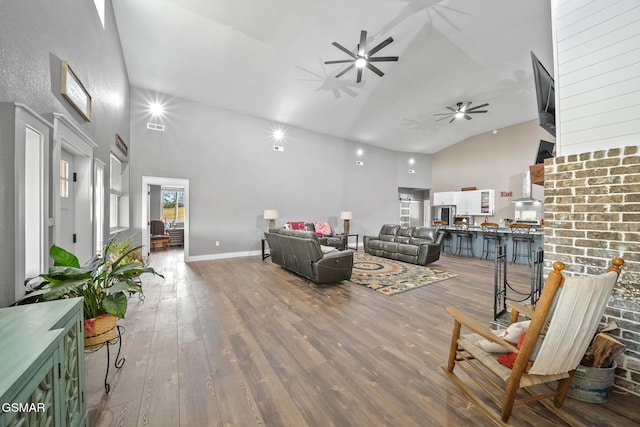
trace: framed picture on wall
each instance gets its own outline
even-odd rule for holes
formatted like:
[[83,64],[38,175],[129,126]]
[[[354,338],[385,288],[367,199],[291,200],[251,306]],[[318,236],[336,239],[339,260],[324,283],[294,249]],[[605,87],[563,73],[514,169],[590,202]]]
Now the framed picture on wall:
[[116,145],[125,156],[129,155],[128,154],[128,147],[119,135],[116,132],[116,137],[115,141]]
[[92,109],[92,100],[90,95],[80,80],[70,66],[66,60],[62,60],[61,79],[61,94],[86,121],[91,121]]

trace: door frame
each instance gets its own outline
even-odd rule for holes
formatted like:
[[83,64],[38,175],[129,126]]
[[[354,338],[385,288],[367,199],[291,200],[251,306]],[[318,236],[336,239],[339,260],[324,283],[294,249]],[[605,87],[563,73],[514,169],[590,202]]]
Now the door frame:
[[95,253],[93,208],[94,204],[94,150],[99,146],[68,118],[63,114],[53,113],[52,186],[53,228],[53,243],[61,242],[61,204],[59,199],[60,189],[60,165],[62,148],[74,156],[74,171],[81,177],[85,178],[75,183],[74,208],[74,232],[80,235],[80,240],[74,245],[75,252],[81,263],[90,260]]
[[150,216],[148,202],[148,193],[150,185],[155,185],[177,187],[182,187],[184,191],[185,222],[184,227],[184,261],[186,262],[189,257],[189,218],[190,212],[189,203],[190,199],[189,192],[189,179],[164,177],[142,176],[141,221],[142,251],[147,254],[150,253],[149,242],[149,226]]

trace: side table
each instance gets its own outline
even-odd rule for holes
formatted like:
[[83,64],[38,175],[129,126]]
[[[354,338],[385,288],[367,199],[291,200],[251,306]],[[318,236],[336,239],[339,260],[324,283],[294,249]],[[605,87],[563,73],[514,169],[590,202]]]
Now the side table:
[[[351,249],[356,251],[358,250],[359,242],[359,234],[352,233],[344,234],[345,233],[340,233],[336,235],[344,236],[346,235],[347,237],[347,247],[344,249]],[[351,237],[355,237],[355,247],[350,247],[349,244],[349,238]]]
[[265,237],[264,236],[261,240],[261,248],[262,260],[264,260],[270,256],[270,253],[265,253],[265,250],[267,245],[267,241]]

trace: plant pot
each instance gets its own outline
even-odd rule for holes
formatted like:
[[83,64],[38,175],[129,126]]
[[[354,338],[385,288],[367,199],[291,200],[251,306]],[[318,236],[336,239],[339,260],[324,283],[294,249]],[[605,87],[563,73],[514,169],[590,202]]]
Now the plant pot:
[[84,347],[89,350],[96,349],[103,345],[105,342],[113,340],[117,337],[117,320],[118,318],[110,314],[104,314],[95,318],[84,320]]

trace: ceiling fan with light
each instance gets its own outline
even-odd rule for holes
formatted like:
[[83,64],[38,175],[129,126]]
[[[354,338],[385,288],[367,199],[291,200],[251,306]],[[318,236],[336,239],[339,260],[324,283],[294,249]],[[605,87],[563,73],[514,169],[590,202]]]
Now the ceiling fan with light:
[[324,64],[329,64],[352,63],[347,67],[334,76],[338,78],[354,67],[357,69],[357,75],[356,82],[360,83],[362,79],[362,71],[366,67],[381,77],[385,74],[380,69],[372,64],[374,62],[379,62],[398,61],[398,56],[376,57],[372,56],[385,47],[393,41],[393,37],[389,37],[368,51],[366,51],[366,45],[367,31],[362,30],[360,36],[360,41],[354,53],[337,42],[333,42],[332,45],[349,55],[350,59],[341,60],[325,61]]
[[487,113],[489,110],[478,110],[481,108],[488,106],[489,104],[487,103],[470,108],[472,102],[468,102],[464,103],[458,101],[456,110],[452,107],[445,107],[451,112],[434,114],[434,116],[445,116],[436,120],[436,122],[447,119],[452,119],[448,122],[451,123],[456,120],[464,118],[471,121],[472,117],[468,114]]

